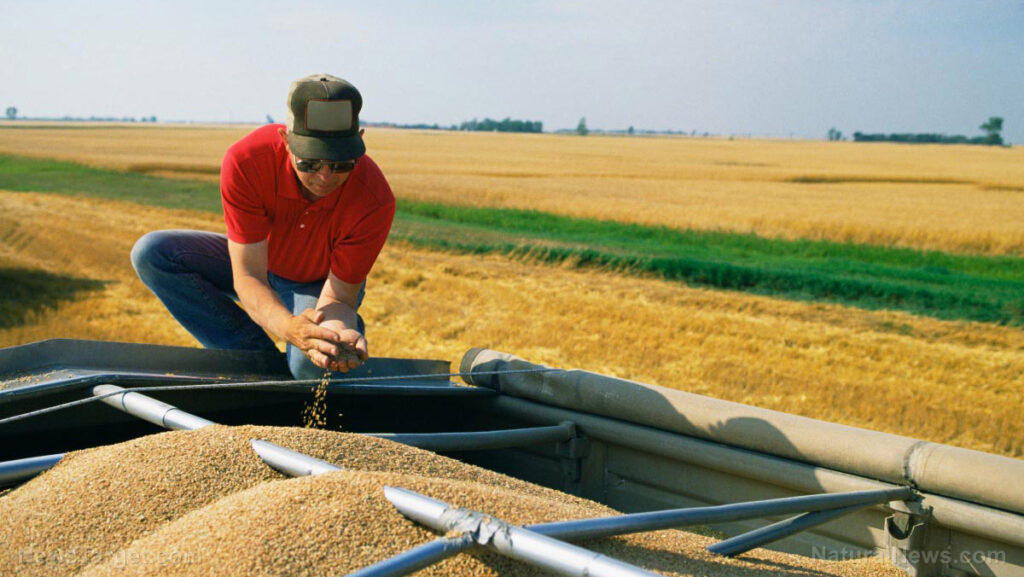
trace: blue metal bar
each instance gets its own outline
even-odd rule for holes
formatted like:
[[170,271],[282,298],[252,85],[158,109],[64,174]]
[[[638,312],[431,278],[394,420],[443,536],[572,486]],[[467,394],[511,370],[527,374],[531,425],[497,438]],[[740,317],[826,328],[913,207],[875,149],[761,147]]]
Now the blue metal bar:
[[839,509],[852,506],[861,507],[914,497],[913,489],[906,487],[890,489],[811,495],[705,507],[689,508],[631,514],[601,518],[540,524],[527,526],[532,531],[557,538],[582,539],[599,538],[639,532],[653,531],[691,525],[718,523],[811,511]]
[[54,466],[63,458],[64,454],[54,454],[50,455],[33,457],[3,462],[0,462],[0,487],[4,487],[17,484],[30,479]]
[[806,513],[721,541],[707,547],[708,551],[725,556],[734,556],[768,543],[776,541],[856,511],[870,505],[865,504],[836,509]]
[[461,451],[495,449],[563,441],[570,439],[575,435],[575,425],[569,421],[557,425],[551,426],[501,430],[466,432],[409,434],[405,433],[371,433],[367,435],[433,451]]
[[443,537],[419,546],[395,556],[349,574],[346,577],[400,577],[405,576],[455,555],[473,546],[475,542],[471,534],[465,533],[457,537]]

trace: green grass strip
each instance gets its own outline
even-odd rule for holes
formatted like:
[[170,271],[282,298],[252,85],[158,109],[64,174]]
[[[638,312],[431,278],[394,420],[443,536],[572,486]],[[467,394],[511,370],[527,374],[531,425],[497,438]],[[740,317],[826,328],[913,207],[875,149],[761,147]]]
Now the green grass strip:
[[423,203],[403,202],[401,208],[409,221],[451,223],[514,235],[541,237],[556,241],[602,246],[607,250],[666,256],[686,256],[692,258],[724,258],[737,263],[764,264],[766,258],[777,262],[793,259],[806,262],[831,262],[833,266],[842,261],[848,261],[850,269],[858,269],[857,263],[873,265],[876,273],[885,274],[887,268],[899,275],[925,273],[932,281],[952,273],[961,273],[987,278],[1024,281],[1024,259],[1013,257],[979,257],[938,252],[823,241],[769,239],[751,234],[682,230],[659,226],[651,226],[569,217],[529,210],[479,208]]
[[121,172],[95,168],[68,162],[0,155],[0,190],[23,192],[44,192],[118,200],[177,209],[188,209],[215,212],[222,211],[218,184],[207,182],[161,178],[141,174]]
[[397,215],[394,236],[419,246],[472,253],[498,253],[524,259],[648,275],[695,285],[801,300],[839,303],[870,309],[896,309],[949,320],[970,320],[1017,326],[1024,326],[1024,259],[1009,257],[981,257],[816,241],[784,241],[737,234],[687,231],[572,218],[527,211],[403,203],[403,210]]
[[[733,290],[793,299],[839,303],[870,309],[896,309],[944,319],[979,321],[1024,327],[1024,259],[1013,257],[985,257],[841,243],[768,239],[748,234],[690,231],[559,216],[535,211],[468,207],[400,201],[392,236],[423,248],[470,253],[496,253],[546,263],[570,263],[579,268],[594,268],[681,281],[691,285]],[[64,193],[116,199],[161,206],[221,212],[218,188],[214,183],[175,180],[89,168],[76,164],[0,156],[0,189]]]

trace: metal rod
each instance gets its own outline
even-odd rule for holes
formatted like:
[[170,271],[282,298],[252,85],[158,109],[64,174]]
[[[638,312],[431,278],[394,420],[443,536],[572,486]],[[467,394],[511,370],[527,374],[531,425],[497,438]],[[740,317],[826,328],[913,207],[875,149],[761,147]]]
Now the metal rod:
[[215,424],[211,421],[186,412],[168,404],[138,393],[126,391],[120,394],[115,394],[125,389],[117,386],[107,384],[93,387],[91,392],[95,396],[102,396],[101,401],[106,404],[162,427],[175,430],[192,430]]
[[266,464],[284,474],[295,477],[307,476],[343,470],[341,467],[327,462],[280,446],[263,440],[251,439],[251,445],[254,450]]
[[638,576],[653,577],[654,573],[513,525],[479,512],[454,508],[447,504],[405,489],[385,486],[385,496],[403,515],[432,529],[446,533],[453,530],[471,534],[477,544],[487,546],[508,557],[564,575],[583,577],[621,577]]
[[558,425],[541,427],[471,432],[431,433],[414,434],[400,433],[372,433],[368,435],[432,451],[461,451],[494,449],[563,441],[570,439],[575,435],[575,425],[569,421]]
[[475,545],[474,537],[468,533],[451,537],[443,537],[419,546],[349,574],[345,577],[402,577],[410,574],[455,555]]
[[4,487],[17,484],[30,479],[56,465],[64,456],[64,454],[52,454],[15,460],[0,462],[0,487]]
[[855,505],[844,508],[806,513],[721,541],[707,547],[708,551],[725,556],[734,556],[765,544],[773,542],[822,524],[837,518],[856,511],[869,505]]
[[[191,414],[165,403],[138,393],[128,392],[122,388],[114,385],[99,385],[92,388],[91,393],[106,404],[164,428],[175,430],[192,430],[214,424],[213,422]],[[63,458],[63,453],[0,463],[0,486],[13,485],[27,480],[54,466]]]
[[561,539],[575,540],[606,537],[692,525],[728,522],[778,515],[836,509],[854,506],[866,506],[914,497],[913,489],[906,487],[893,489],[810,495],[715,506],[678,509],[640,513],[601,518],[541,524],[526,526],[531,531]]
[[[192,430],[215,424],[210,421],[183,411],[175,407],[139,393],[131,392],[116,393],[125,390],[113,385],[98,385],[92,389],[93,395],[102,396],[102,402],[152,423],[171,429]],[[251,440],[252,447],[264,462],[276,470],[291,476],[305,476],[341,470],[338,466],[262,440]]]
[[[303,386],[319,384],[320,379],[310,379],[306,380],[281,380],[203,383],[183,385],[167,385],[126,388],[124,392],[147,391],[173,391],[186,390],[191,392],[208,390],[251,389],[281,386],[290,389]],[[346,386],[356,384],[395,381],[469,376],[469,373],[423,373],[425,374],[395,375],[372,377],[357,377],[344,379],[340,382]],[[45,414],[94,402],[102,399],[94,397],[88,397],[8,417],[0,418],[0,426],[13,422]],[[444,390],[456,390],[474,391],[478,389],[455,387],[450,384],[438,387]],[[559,370],[543,367],[511,372],[543,372]],[[473,371],[476,376],[510,371]],[[415,390],[429,390],[424,386],[417,386]]]

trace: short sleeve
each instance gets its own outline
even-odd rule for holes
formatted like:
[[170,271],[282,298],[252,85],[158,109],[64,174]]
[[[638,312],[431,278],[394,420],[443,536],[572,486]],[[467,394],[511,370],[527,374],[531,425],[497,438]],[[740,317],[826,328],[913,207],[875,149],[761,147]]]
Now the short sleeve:
[[243,164],[237,157],[235,147],[231,147],[223,159],[221,170],[221,194],[227,235],[230,240],[243,244],[250,244],[264,240],[269,236],[271,225],[260,188],[266,184],[260,182],[262,174],[252,168],[251,158]]

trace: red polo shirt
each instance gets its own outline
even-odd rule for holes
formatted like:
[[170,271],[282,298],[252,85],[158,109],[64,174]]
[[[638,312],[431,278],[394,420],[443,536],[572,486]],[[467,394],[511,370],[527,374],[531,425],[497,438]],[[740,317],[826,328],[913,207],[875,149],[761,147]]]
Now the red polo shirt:
[[365,280],[388,236],[395,211],[395,200],[389,185],[378,167],[369,156],[360,157],[356,168],[338,190],[311,203],[300,194],[300,185],[279,132],[283,125],[274,124],[260,127],[230,147],[223,160],[221,171],[221,192],[228,238],[243,245],[268,240],[268,271],[297,283],[325,280],[329,271],[344,282],[358,284]]

